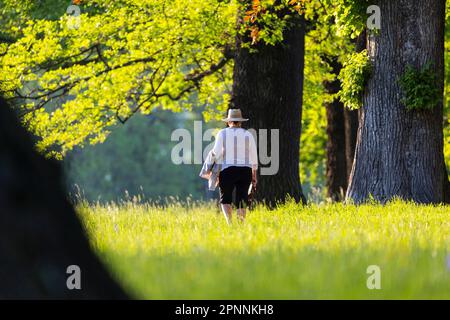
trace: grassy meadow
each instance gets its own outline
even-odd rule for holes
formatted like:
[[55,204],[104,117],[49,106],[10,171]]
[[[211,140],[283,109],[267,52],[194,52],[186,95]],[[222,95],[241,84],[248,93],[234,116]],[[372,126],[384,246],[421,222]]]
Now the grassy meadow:
[[[423,206],[396,201],[384,206],[375,204],[359,206],[336,204],[313,204],[306,206],[289,203],[271,211],[263,207],[257,208],[249,214],[244,225],[235,221],[229,227],[214,204],[173,204],[166,207],[134,203],[99,205],[80,204],[78,210],[90,236],[92,245],[117,279],[133,297],[149,299],[382,299],[450,299],[450,206]],[[381,271],[381,290],[369,290],[366,286],[368,265],[378,265]]]

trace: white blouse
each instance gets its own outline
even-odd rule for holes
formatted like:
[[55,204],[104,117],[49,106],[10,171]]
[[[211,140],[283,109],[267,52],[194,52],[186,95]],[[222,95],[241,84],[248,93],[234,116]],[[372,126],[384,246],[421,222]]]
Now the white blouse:
[[219,131],[216,137],[214,146],[212,151],[218,163],[222,165],[222,170],[223,170],[231,166],[240,166],[238,167],[246,166],[257,170],[258,164],[257,147],[253,135],[248,131],[242,128],[234,127],[229,127]]

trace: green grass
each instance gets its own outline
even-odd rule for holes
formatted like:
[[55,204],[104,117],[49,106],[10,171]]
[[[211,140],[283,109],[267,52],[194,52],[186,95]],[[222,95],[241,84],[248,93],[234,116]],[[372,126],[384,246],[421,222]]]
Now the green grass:
[[[149,205],[135,204],[80,206],[79,210],[91,238],[92,245],[117,279],[133,297],[149,299],[405,299],[450,299],[450,206],[424,206],[394,202],[387,205],[311,205],[304,207],[291,203],[272,211],[262,208],[252,211],[243,225],[236,223],[229,227],[215,206],[204,204],[184,206],[175,203],[164,209]],[[381,290],[369,290],[365,284],[369,276],[366,272],[368,265],[378,265],[381,269]]]

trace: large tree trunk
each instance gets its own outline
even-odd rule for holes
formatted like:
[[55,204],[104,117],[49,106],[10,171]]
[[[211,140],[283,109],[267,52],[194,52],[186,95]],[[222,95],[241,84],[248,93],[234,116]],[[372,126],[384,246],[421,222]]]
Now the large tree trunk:
[[[248,49],[241,47],[241,43],[249,39],[237,38],[237,53],[235,59],[233,92],[232,96],[231,107],[242,109],[244,115],[250,119],[247,127],[257,129],[279,129],[279,171],[274,175],[260,175],[258,189],[256,196],[257,200],[272,205],[285,200],[287,195],[298,201],[306,201],[302,191],[299,175],[299,162],[303,81],[305,23],[303,17],[299,16],[294,19],[294,26],[284,32],[284,42],[274,46],[270,46],[259,43],[255,48],[259,51],[251,54]],[[269,143],[269,155],[271,149]]]
[[[346,192],[347,184],[346,142],[346,123],[344,120],[344,105],[340,102],[339,98],[335,98],[333,101],[325,103],[327,119],[326,170],[326,176],[327,196],[334,201],[341,201]],[[324,83],[324,88],[328,94],[334,94],[338,93],[341,87],[339,79],[334,79],[336,80]],[[338,75],[342,67],[335,57],[328,59],[325,57],[322,59],[330,65],[333,74]]]
[[368,38],[367,47],[374,66],[374,73],[367,85],[360,121],[355,159],[347,194],[347,198],[359,204],[372,196],[377,200],[384,202],[395,197],[412,200],[421,203],[437,203],[443,201],[444,171],[443,167],[443,106],[441,102],[430,111],[408,111],[400,101],[403,95],[398,80],[403,74],[407,65],[411,65],[418,69],[430,61],[439,79],[438,87],[443,92],[444,66],[443,62],[444,43],[445,0],[396,0],[382,0],[377,2],[381,9],[381,29],[379,35],[373,35]]
[[[74,210],[68,200],[63,186],[60,166],[37,153],[27,132],[19,124],[13,111],[0,98],[0,298],[29,299],[54,299],[71,298],[108,299],[127,298],[123,292],[112,279],[91,250],[87,238]],[[77,265],[81,270],[81,290],[69,290],[66,283],[71,273],[67,274],[67,268],[72,265]]]

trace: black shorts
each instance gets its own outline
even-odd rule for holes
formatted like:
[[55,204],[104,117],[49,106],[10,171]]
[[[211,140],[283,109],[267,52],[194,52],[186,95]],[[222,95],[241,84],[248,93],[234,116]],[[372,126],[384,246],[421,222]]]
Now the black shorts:
[[235,187],[236,189],[236,193],[235,204],[237,208],[243,208],[248,205],[248,190],[251,184],[252,180],[252,169],[249,167],[245,167],[231,166],[221,171],[219,175],[220,201],[221,204],[232,204],[232,194]]

